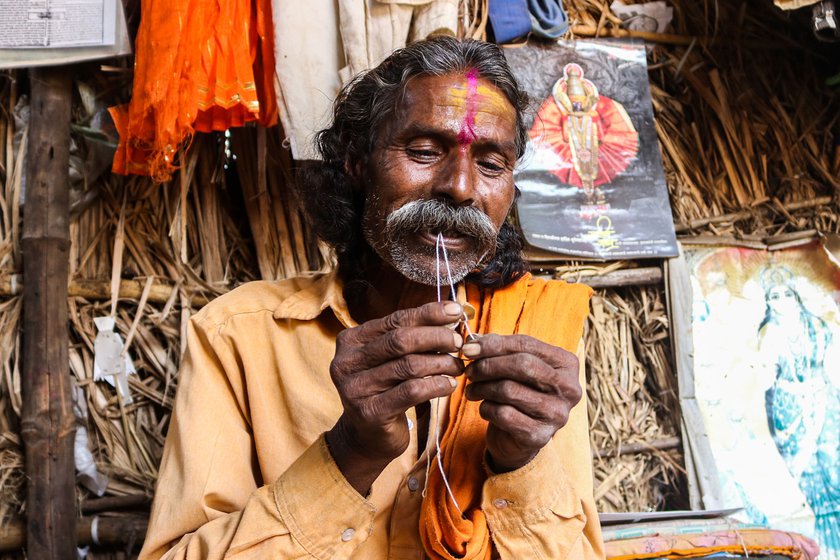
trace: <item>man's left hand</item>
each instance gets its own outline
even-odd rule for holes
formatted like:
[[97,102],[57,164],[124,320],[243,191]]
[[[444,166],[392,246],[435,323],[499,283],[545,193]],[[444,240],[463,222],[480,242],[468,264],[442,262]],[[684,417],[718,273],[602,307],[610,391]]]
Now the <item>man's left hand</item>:
[[492,470],[498,473],[507,472],[524,466],[548,443],[556,432],[567,423],[571,410],[581,399],[582,391],[579,381],[579,361],[575,354],[525,335],[501,335],[489,334],[481,337],[477,342],[465,344],[462,349],[464,356],[474,361],[466,368],[466,375],[471,382],[466,389],[467,400],[482,401],[479,414],[489,422],[486,443]]

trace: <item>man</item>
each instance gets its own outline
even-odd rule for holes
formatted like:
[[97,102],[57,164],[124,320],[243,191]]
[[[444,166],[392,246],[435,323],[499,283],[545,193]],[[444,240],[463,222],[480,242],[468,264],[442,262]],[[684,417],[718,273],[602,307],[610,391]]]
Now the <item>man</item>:
[[[336,101],[333,125],[317,137],[323,161],[305,172],[301,193],[315,230],[337,250],[338,271],[317,277],[247,284],[213,302],[193,319],[143,558],[321,558],[325,559],[516,558],[603,558],[593,495],[586,415],[580,384],[579,347],[589,288],[534,280],[527,275],[516,233],[506,220],[514,199],[513,168],[528,138],[521,118],[526,102],[497,46],[442,37],[403,48],[346,88]],[[465,299],[476,309],[468,328],[483,336],[466,338]],[[459,284],[455,301],[447,301],[451,282]]]

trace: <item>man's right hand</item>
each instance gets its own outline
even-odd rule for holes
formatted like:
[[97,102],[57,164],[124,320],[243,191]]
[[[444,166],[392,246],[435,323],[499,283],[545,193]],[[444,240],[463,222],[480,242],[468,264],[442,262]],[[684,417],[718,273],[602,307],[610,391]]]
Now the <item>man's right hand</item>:
[[433,302],[417,308],[406,309],[341,332],[336,340],[336,354],[331,364],[330,373],[342,401],[344,412],[336,424],[326,435],[327,444],[336,463],[350,484],[362,495],[367,494],[373,482],[387,465],[407,449],[410,439],[405,412],[410,408],[434,398],[450,395],[456,384],[454,378],[465,370],[463,362],[449,354],[457,351],[463,343],[460,335],[447,326],[459,320],[463,312],[461,304],[453,302]]

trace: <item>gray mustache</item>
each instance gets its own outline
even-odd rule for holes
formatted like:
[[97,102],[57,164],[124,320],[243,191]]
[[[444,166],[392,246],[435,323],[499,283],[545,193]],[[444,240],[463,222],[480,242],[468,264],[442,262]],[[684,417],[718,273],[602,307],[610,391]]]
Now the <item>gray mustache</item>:
[[474,238],[480,246],[491,247],[495,245],[497,237],[497,231],[488,216],[477,208],[469,206],[458,207],[436,199],[412,201],[389,214],[386,220],[385,233],[390,237],[425,231],[447,235],[455,235]]

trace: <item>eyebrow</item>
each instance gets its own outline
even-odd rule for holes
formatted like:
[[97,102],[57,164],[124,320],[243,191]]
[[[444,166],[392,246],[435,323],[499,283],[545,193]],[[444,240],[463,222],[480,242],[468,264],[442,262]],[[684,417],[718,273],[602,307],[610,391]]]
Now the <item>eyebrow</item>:
[[[437,128],[425,126],[417,122],[413,122],[404,128],[394,137],[398,138],[402,137],[423,136],[439,139],[448,143],[458,144],[457,133],[453,133]],[[493,148],[501,152],[512,152],[516,155],[516,144],[513,140],[507,141],[500,141],[484,138],[477,138],[470,143],[482,147],[486,147]]]

